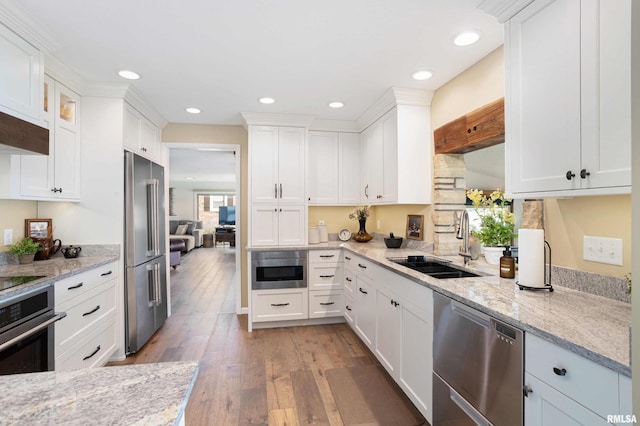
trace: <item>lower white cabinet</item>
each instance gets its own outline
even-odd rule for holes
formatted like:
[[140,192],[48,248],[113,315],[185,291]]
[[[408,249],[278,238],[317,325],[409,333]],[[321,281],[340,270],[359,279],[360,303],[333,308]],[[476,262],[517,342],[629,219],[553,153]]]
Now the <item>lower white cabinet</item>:
[[358,275],[356,278],[355,302],[357,307],[355,313],[355,328],[360,337],[369,348],[373,350],[376,328],[376,292],[372,282],[364,276]]
[[55,311],[60,312],[66,312],[66,317],[55,323],[55,370],[60,371],[104,365],[116,349],[116,291],[118,279],[118,263],[114,262],[61,280],[55,283],[54,289]]
[[378,288],[376,299],[376,320],[377,324],[376,328],[375,353],[389,373],[393,376],[398,371],[400,360],[401,338],[401,312],[400,303],[397,296],[392,293]]
[[344,308],[343,279],[343,271],[342,254],[340,249],[334,249],[330,250],[310,250],[308,257],[309,266],[307,277],[309,293],[309,318],[317,318],[342,317]]
[[305,206],[285,205],[278,206],[254,204],[252,208],[251,217],[251,242],[252,246],[304,245],[306,242],[306,234],[307,230],[305,210]]
[[619,383],[627,383],[628,379],[609,369],[531,334],[526,334],[525,342],[525,426],[559,424],[566,425],[579,424],[590,425],[607,424],[607,417],[611,415],[630,415],[629,406],[626,402],[630,399],[630,395],[624,395],[620,392],[626,388]]
[[343,316],[344,296],[343,291],[339,290],[317,290],[315,291],[309,291],[309,318],[317,318],[338,317]]
[[301,289],[261,290],[252,290],[252,306],[251,313],[253,322],[284,321],[289,320],[308,319],[308,291],[305,287]]

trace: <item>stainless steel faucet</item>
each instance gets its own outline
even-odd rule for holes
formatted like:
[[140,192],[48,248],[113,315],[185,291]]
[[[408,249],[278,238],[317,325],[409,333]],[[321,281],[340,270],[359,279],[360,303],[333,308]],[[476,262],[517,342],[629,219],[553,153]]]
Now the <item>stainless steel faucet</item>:
[[459,220],[457,234],[455,238],[463,240],[463,244],[460,248],[458,254],[464,258],[464,265],[467,266],[471,258],[470,247],[470,241],[469,237],[470,231],[468,211],[463,210]]

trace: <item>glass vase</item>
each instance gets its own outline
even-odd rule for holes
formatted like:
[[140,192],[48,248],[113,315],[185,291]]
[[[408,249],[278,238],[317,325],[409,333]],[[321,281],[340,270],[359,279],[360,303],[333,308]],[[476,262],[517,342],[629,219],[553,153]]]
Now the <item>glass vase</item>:
[[358,242],[366,242],[370,241],[373,237],[369,234],[367,233],[366,228],[366,219],[359,219],[359,229],[357,233],[352,236],[353,239]]

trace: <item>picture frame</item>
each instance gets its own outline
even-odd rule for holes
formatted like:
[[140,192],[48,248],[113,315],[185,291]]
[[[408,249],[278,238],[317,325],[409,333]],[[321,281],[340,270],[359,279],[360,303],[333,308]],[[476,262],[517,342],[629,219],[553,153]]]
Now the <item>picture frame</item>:
[[39,219],[25,219],[25,237],[31,237],[34,241],[38,241],[43,240],[51,236],[52,230],[52,219]]
[[406,238],[410,239],[419,240],[423,240],[423,235],[424,215],[407,215]]

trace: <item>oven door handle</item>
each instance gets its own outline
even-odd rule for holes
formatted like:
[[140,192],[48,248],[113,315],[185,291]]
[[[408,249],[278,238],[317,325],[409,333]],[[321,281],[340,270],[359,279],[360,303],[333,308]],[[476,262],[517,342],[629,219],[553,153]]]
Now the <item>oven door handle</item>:
[[14,338],[0,345],[0,352],[1,352],[19,342],[28,338],[46,328],[52,324],[66,317],[66,312],[61,312],[48,320],[44,322]]

